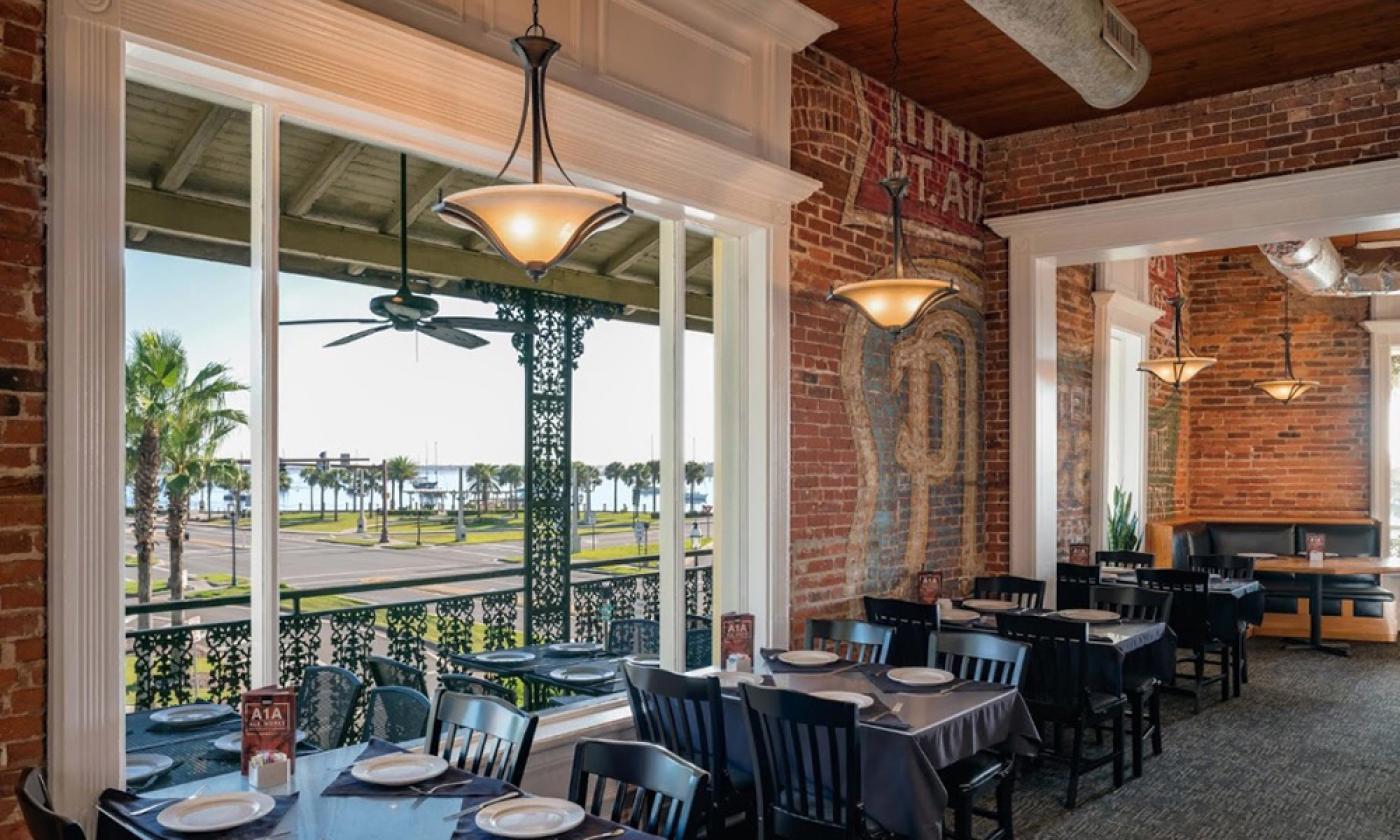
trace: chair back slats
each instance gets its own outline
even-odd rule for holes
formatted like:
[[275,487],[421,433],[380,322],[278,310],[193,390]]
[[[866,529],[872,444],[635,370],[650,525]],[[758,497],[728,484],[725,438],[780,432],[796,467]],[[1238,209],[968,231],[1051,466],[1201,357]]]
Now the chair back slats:
[[427,747],[429,753],[440,756],[458,768],[519,785],[523,776],[538,721],[537,717],[521,711],[509,702],[492,697],[467,695],[440,688],[437,696]]
[[34,840],[84,840],[85,834],[80,825],[55,812],[52,808],[42,771],[35,766],[22,771],[16,790],[19,808],[30,834]]
[[974,578],[971,597],[976,598],[1009,600],[1016,603],[1018,607],[1039,609],[1043,608],[1046,585],[1044,581],[1007,575],[980,577]]
[[893,646],[888,657],[888,663],[898,666],[915,666],[924,664],[928,658],[927,644],[930,634],[939,629],[939,609],[937,604],[926,604],[890,598],[878,598],[867,596],[863,599],[867,622],[895,628]]
[[1235,555],[1190,555],[1188,568],[1192,571],[1205,572],[1209,574],[1215,574],[1226,580],[1254,580],[1254,558]]
[[1087,622],[1074,622],[1039,616],[1002,614],[997,615],[998,633],[1006,638],[1027,643],[1029,647],[1027,675],[1020,687],[1023,696],[1037,717],[1077,716],[1088,707],[1089,696],[1088,660],[1089,626]]
[[381,687],[401,686],[413,689],[426,695],[426,677],[423,670],[387,657],[377,656],[369,656],[367,661],[371,678],[375,685]]
[[716,799],[728,791],[728,750],[725,742],[722,699],[718,680],[712,677],[690,677],[664,670],[625,663],[623,669],[628,695],[639,737],[663,747],[706,770],[710,775],[710,787]]
[[1195,647],[1206,642],[1210,636],[1208,605],[1209,573],[1174,569],[1139,569],[1136,574],[1139,586],[1152,590],[1170,592],[1173,596],[1169,614],[1168,623],[1177,636],[1179,645],[1183,647]]
[[631,618],[611,620],[608,626],[607,650],[617,656],[638,655],[650,655],[658,653],[660,646],[660,621],[646,619]]
[[327,665],[313,665],[305,668],[297,694],[297,727],[306,732],[308,741],[320,749],[334,749],[345,745],[364,686],[360,678],[345,668]]
[[931,634],[928,643],[929,654],[928,665],[949,671],[959,678],[1019,687],[1028,646],[1021,642],[979,633],[946,632]]
[[848,660],[862,664],[871,663],[883,664],[887,662],[895,630],[887,626],[851,620],[808,619],[804,647],[810,650],[829,650]]
[[365,720],[366,735],[397,743],[425,737],[432,702],[422,693],[410,688],[400,686],[372,687],[367,693]]
[[805,840],[832,840],[861,837],[864,817],[861,805],[861,779],[856,707],[798,692],[743,684],[741,689],[751,752],[754,758],[757,795],[763,838],[801,838]]
[[1095,564],[1101,566],[1105,566],[1136,569],[1153,567],[1156,557],[1151,553],[1127,550],[1112,550],[1095,552]]
[[1100,566],[1090,566],[1061,562],[1057,566],[1056,608],[1061,609],[1080,609],[1089,607],[1089,587],[1100,583]]
[[694,835],[706,802],[707,772],[657,744],[582,738],[575,747],[568,798],[596,816],[670,840],[688,840]]
[[1118,586],[1093,586],[1090,591],[1090,608],[1115,612],[1126,620],[1152,622],[1167,621],[1170,617],[1173,592],[1138,587]]

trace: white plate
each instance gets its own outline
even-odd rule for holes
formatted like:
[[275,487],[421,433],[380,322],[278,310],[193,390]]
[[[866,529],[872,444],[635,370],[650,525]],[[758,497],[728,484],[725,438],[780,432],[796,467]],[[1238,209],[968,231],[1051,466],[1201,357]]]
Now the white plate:
[[554,836],[573,829],[583,822],[585,813],[582,807],[566,800],[540,797],[524,797],[493,804],[481,809],[476,816],[476,824],[479,829],[493,835],[521,840]]
[[940,621],[959,622],[973,621],[980,617],[980,614],[972,610],[967,609],[949,608],[940,611]]
[[1009,601],[994,599],[967,599],[962,602],[962,607],[982,612],[994,612],[1012,610],[1018,608],[1016,603]]
[[762,677],[756,674],[748,672],[741,672],[727,671],[715,674],[722,686],[727,687],[736,687],[741,684],[762,684]]
[[205,795],[180,801],[166,807],[158,814],[158,823],[168,830],[194,833],[220,831],[244,825],[269,814],[275,807],[275,799],[263,793],[254,791],[245,791]]
[[478,661],[499,664],[512,664],[533,661],[536,657],[534,653],[523,651],[494,651],[470,657]]
[[602,649],[600,645],[588,642],[562,642],[548,645],[546,649],[553,653],[560,655],[585,655],[599,652]]
[[892,669],[885,674],[891,680],[901,684],[920,687],[941,685],[952,681],[956,678],[952,673],[939,669],[923,667],[905,667]]
[[144,754],[139,753],[125,755],[125,778],[128,784],[134,784],[143,782],[160,774],[171,768],[174,762],[169,756],[158,754]]
[[[241,732],[236,731],[224,735],[213,741],[213,748],[226,752],[241,754]],[[296,740],[298,744],[306,739],[307,735],[304,731],[298,729],[296,732]]]
[[868,695],[852,692],[834,690],[812,691],[811,696],[853,704],[859,709],[864,709],[873,705],[873,698]]
[[1102,623],[1119,621],[1122,617],[1115,612],[1103,610],[1073,608],[1055,611],[1054,615],[1067,620],[1094,623]]
[[840,659],[837,654],[831,651],[809,650],[793,650],[779,654],[776,658],[783,663],[800,667],[812,667],[832,664]]
[[554,679],[572,683],[599,683],[614,678],[617,674],[615,667],[609,664],[599,665],[579,665],[561,666],[550,671],[549,676]]
[[636,654],[625,657],[625,662],[641,667],[660,668],[660,662],[659,656],[652,654]]
[[218,721],[236,714],[230,706],[223,704],[192,704],[163,709],[153,712],[150,719],[153,723],[174,727],[197,727]]
[[400,787],[415,784],[435,778],[447,770],[449,764],[441,757],[416,753],[396,753],[358,761],[350,767],[351,775],[359,781],[385,786]]

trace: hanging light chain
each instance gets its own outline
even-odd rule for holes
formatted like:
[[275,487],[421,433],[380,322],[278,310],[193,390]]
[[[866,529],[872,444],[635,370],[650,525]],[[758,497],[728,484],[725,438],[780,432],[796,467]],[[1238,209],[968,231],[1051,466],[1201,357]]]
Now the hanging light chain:
[[892,66],[889,84],[889,93],[892,111],[891,149],[892,153],[890,177],[900,176],[903,170],[903,164],[900,146],[902,128],[901,123],[901,105],[897,88],[901,59],[900,53],[899,8],[899,0],[891,0],[891,44]]
[[526,31],[526,35],[545,36],[545,31],[539,21],[539,0],[532,0],[532,22]]

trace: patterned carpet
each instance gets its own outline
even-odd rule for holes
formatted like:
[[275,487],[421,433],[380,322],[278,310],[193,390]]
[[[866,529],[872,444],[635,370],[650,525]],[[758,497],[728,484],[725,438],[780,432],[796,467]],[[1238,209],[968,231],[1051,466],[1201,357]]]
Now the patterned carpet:
[[1154,758],[1147,749],[1143,776],[1114,791],[1109,766],[1081,777],[1079,806],[1071,812],[1062,807],[1068,773],[1061,765],[1046,762],[1017,784],[1016,837],[1043,840],[1109,838],[1285,840],[1289,838],[1400,838],[1400,645],[1356,645],[1348,659],[1303,650],[1283,651],[1276,639],[1255,639],[1249,649],[1250,680],[1240,697],[1221,704],[1217,689],[1194,716],[1188,698],[1164,695],[1164,754]]

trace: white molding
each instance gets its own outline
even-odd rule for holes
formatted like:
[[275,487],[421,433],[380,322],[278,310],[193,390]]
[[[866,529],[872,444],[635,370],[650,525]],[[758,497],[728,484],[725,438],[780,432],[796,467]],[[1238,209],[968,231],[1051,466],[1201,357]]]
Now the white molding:
[[1390,444],[1391,376],[1390,372],[1391,356],[1395,347],[1400,344],[1400,318],[1362,321],[1362,326],[1370,333],[1371,365],[1370,401],[1371,407],[1370,451],[1371,515],[1379,521],[1381,528],[1381,549],[1386,551],[1391,539],[1390,527],[1392,496],[1391,487]]
[[671,218],[660,221],[659,283],[660,373],[660,444],[658,454],[661,469],[659,507],[661,516],[657,538],[659,555],[659,610],[664,619],[660,626],[660,653],[662,667],[683,672],[685,660],[685,575],[684,462],[685,375],[684,354],[686,250],[686,227],[683,219]]
[[50,3],[48,26],[48,134],[49,212],[47,267],[48,370],[47,421],[47,771],[55,808],[84,824],[90,837],[94,828],[93,803],[103,789],[121,778],[124,748],[123,609],[122,569],[115,561],[123,538],[125,453],[123,436],[124,370],[123,225],[124,72],[122,39],[113,10],[103,14],[73,3]]
[[[756,24],[763,27],[766,34],[778,44],[793,52],[800,51],[813,43],[821,36],[836,29],[836,23],[796,0],[710,0],[713,6],[722,7],[722,14],[736,16],[744,19],[740,25]],[[659,7],[674,7],[678,5],[693,5],[695,0],[650,0]]]
[[1154,323],[1166,314],[1162,309],[1133,298],[1120,291],[1096,291],[1092,294],[1097,310],[1102,308],[1113,326],[1146,336]]
[[767,270],[768,283],[748,283],[748,323],[751,378],[747,400],[750,479],[746,488],[751,520],[764,522],[764,528],[750,531],[749,557],[766,557],[767,563],[749,563],[750,608],[768,620],[755,624],[755,646],[785,646],[789,644],[789,586],[791,558],[790,451],[790,229],[786,223],[749,233],[746,244],[747,277],[762,277]]
[[1015,575],[1046,580],[1054,587],[1057,537],[1057,425],[1056,268],[1054,260],[1035,257],[1020,241],[1013,239],[1009,251],[1010,284],[1009,288],[1011,381],[1010,534],[1010,572]]

